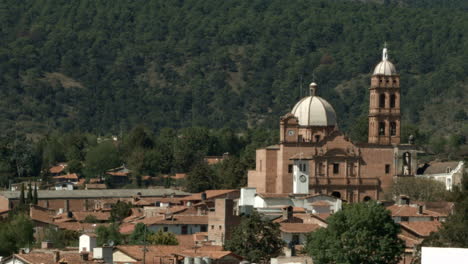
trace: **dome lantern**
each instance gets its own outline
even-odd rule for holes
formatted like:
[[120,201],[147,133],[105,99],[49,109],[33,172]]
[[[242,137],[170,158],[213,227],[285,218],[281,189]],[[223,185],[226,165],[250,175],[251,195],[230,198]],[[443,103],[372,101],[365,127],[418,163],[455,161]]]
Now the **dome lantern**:
[[385,44],[382,53],[382,61],[378,64],[377,65],[374,70],[373,75],[383,75],[387,76],[396,75],[397,73],[395,66],[388,60],[388,51]]

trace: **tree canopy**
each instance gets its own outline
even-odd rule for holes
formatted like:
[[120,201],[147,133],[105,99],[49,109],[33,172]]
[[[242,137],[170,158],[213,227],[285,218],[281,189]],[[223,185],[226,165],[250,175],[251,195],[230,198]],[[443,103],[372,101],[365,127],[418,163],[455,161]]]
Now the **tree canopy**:
[[281,237],[281,234],[278,223],[274,223],[267,219],[263,219],[261,215],[255,211],[249,216],[244,216],[239,225],[234,230],[232,234],[231,239],[226,241],[225,248],[243,257],[252,262],[259,263],[268,263],[271,257],[276,257],[281,254],[284,243]]
[[384,264],[398,263],[404,250],[404,242],[397,237],[399,231],[399,227],[392,219],[390,213],[383,206],[371,201],[372,202],[350,204],[344,206],[343,210],[335,213],[328,218],[328,226],[308,234],[305,249],[307,253],[312,257],[315,263],[341,263],[345,264],[362,263],[380,263]]

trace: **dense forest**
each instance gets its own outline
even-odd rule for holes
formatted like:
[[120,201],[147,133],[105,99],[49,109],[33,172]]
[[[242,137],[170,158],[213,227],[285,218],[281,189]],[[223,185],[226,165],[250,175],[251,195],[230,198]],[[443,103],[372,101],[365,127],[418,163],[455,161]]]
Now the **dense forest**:
[[[0,2],[0,116],[2,163],[0,173],[14,167],[17,175],[34,175],[38,173],[20,173],[19,164],[29,164],[37,171],[54,162],[66,159],[63,153],[50,160],[44,149],[55,148],[44,143],[66,140],[65,134],[94,135],[117,135],[122,138],[141,123],[158,137],[169,127],[181,133],[187,127],[205,127],[215,134],[221,131],[247,136],[249,129],[277,129],[279,117],[289,111],[299,98],[307,94],[308,83],[315,81],[319,86],[318,94],[328,100],[337,112],[340,129],[358,139],[366,129],[369,78],[374,66],[380,61],[383,44],[387,42],[392,62],[401,76],[403,123],[403,133],[417,134],[421,143],[431,143],[434,152],[447,150],[447,146],[457,147],[465,142],[464,135],[468,134],[467,92],[468,60],[468,6],[466,1],[437,1],[433,0],[403,1],[325,1],[321,0],[189,1],[78,1],[52,0],[23,1],[5,0]],[[230,149],[219,149],[204,154],[222,154]],[[85,153],[81,153],[75,160],[85,160]],[[241,147],[252,143],[248,140]]]

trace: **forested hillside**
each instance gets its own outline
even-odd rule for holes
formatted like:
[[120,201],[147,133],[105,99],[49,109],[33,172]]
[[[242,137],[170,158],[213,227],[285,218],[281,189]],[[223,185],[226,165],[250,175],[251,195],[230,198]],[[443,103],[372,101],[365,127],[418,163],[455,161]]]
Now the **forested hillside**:
[[426,134],[465,133],[467,117],[466,77],[468,72],[468,15],[465,1],[252,1],[224,1],[214,0],[196,1],[87,1],[44,0],[30,1],[5,0],[0,2],[0,128],[4,133],[14,131],[31,135],[42,135],[54,130],[90,132],[102,135],[127,131],[139,123],[156,131],[166,127],[179,128],[193,126],[216,128],[228,127],[239,131],[249,127],[277,128],[279,116],[287,113],[298,99],[306,94],[308,84],[313,80],[319,84],[319,94],[331,102],[338,113],[340,127],[346,131],[367,113],[367,90],[371,71],[381,58],[381,50],[385,40],[402,81],[404,123],[417,127]]

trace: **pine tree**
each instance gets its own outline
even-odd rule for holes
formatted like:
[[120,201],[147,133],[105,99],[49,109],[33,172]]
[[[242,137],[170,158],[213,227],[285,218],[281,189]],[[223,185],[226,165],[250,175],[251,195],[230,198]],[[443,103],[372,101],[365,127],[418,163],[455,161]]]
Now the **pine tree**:
[[32,203],[33,199],[32,187],[31,182],[29,182],[28,187],[28,191],[26,201],[27,205],[28,204]]
[[24,188],[24,184],[21,184],[21,188],[20,199],[19,203],[20,205],[24,205],[25,203],[25,195],[24,190],[25,192]]
[[35,184],[34,189],[33,200],[33,204],[37,205],[38,203],[38,195],[37,184]]

